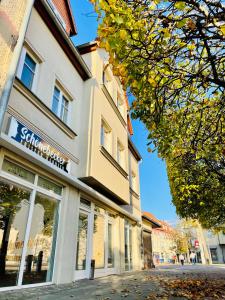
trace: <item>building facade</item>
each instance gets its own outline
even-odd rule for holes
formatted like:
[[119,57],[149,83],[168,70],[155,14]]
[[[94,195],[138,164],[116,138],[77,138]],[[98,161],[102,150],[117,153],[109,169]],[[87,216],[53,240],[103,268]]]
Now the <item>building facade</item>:
[[161,225],[160,225],[158,220],[151,214],[147,212],[143,212],[142,215],[142,225],[143,233],[142,231],[143,237],[143,253],[144,269],[149,269],[155,267],[155,264],[153,258],[153,254],[152,235],[153,229],[160,228],[161,228]]
[[139,164],[141,157],[131,140],[131,125],[128,113],[128,102],[119,78],[115,77],[108,62],[107,53],[95,42],[76,48],[69,38],[76,33],[76,28],[68,1],[40,0],[34,3],[26,35],[25,40],[4,121],[0,139],[0,290],[19,288],[28,285],[68,283],[81,278],[89,278],[92,259],[95,263],[95,277],[133,270],[142,269],[141,248],[142,242],[139,179]]
[[225,262],[225,232],[223,231],[222,231],[218,233],[213,233],[212,231],[206,230],[204,232],[204,237],[205,235],[206,242],[211,258],[212,263],[215,264],[224,264]]

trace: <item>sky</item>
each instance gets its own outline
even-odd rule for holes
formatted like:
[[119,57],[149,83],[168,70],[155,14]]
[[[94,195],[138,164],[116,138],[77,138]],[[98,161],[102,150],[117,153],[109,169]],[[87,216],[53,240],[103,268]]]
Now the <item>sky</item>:
[[[147,150],[147,131],[144,126],[140,121],[134,120],[132,121],[134,132],[132,139],[139,151],[142,157],[142,161],[140,165],[140,176],[141,198],[142,210],[151,212],[159,219],[168,221],[169,223],[174,224],[177,219],[175,208],[171,203],[171,196],[166,171],[165,162],[158,158],[157,153],[149,153]],[[77,45],[92,41],[97,37],[97,17],[92,6],[88,0],[70,0],[77,28],[78,35],[72,39],[76,46]]]

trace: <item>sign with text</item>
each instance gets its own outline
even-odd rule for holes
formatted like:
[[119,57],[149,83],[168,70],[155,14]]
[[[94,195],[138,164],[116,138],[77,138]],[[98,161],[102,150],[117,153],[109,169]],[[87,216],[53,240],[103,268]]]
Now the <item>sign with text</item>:
[[69,159],[63,154],[58,151],[53,147],[36,134],[31,131],[33,130],[31,130],[21,123],[15,119],[16,118],[11,117],[10,127],[8,133],[9,136],[14,140],[23,145],[28,149],[36,153],[53,164],[67,173],[68,173],[68,171]]

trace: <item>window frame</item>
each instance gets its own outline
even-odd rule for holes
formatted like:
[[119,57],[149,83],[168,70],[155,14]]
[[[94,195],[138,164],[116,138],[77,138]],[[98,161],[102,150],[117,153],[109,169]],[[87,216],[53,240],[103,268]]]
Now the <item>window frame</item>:
[[120,92],[118,90],[117,92],[117,97],[116,102],[117,100],[116,104],[119,111],[123,118],[125,118],[125,103],[123,98]]
[[[70,102],[72,101],[67,93],[65,93],[63,88],[56,82],[55,83],[53,89],[51,103],[51,110],[61,121],[67,125],[71,124],[70,123],[70,114],[71,104]],[[56,88],[59,92],[58,105],[57,110],[57,114],[53,109],[53,105],[55,96],[55,92]],[[62,114],[62,110],[64,106],[65,109],[65,106],[63,104],[63,100],[66,100],[68,104],[67,109],[67,119],[65,120],[63,119]]]
[[[102,147],[105,147],[103,148],[107,150],[106,151],[112,155],[112,151],[113,147],[112,142],[112,131],[111,127],[107,124],[105,120],[102,117],[101,121],[100,138],[100,143]],[[110,135],[108,136],[110,137],[106,138],[106,134]],[[108,141],[108,144],[105,142]]]
[[122,143],[121,143],[119,139],[117,139],[117,161],[120,166],[124,169],[125,169],[125,148]]
[[17,70],[16,75],[21,81],[24,84],[22,80],[22,75],[25,63],[26,54],[27,56],[28,54],[35,63],[36,64],[35,67],[34,75],[31,88],[30,88],[25,85],[30,91],[35,92],[37,88],[37,81],[39,72],[40,62],[36,56],[35,58],[35,55],[25,47],[23,47],[21,53]]

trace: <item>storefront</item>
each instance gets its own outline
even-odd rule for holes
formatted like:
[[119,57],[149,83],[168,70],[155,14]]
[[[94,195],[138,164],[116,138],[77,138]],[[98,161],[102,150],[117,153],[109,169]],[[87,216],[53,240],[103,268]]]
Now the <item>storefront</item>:
[[1,163],[0,180],[0,288],[5,288],[18,287],[36,284],[48,284],[52,282],[54,267],[54,262],[57,234],[60,205],[63,193],[63,186],[49,178],[19,164],[8,157],[5,156]]
[[81,197],[80,204],[79,220],[76,257],[76,264],[75,279],[89,278],[90,272],[91,260],[95,260],[95,277],[97,277],[116,273],[115,262],[116,246],[118,234],[116,234],[116,222],[115,220],[116,216],[108,210]]

